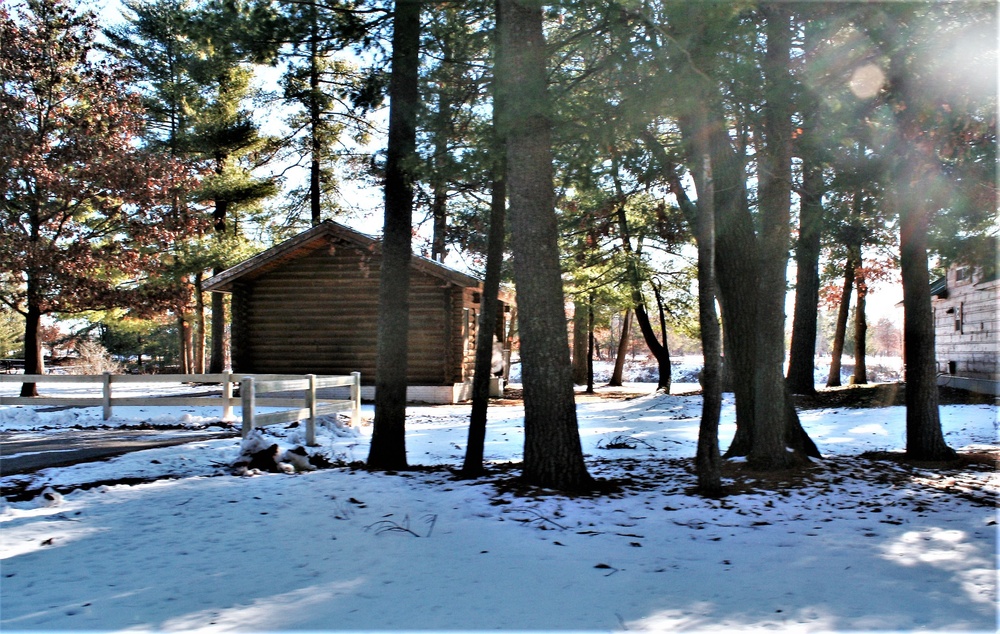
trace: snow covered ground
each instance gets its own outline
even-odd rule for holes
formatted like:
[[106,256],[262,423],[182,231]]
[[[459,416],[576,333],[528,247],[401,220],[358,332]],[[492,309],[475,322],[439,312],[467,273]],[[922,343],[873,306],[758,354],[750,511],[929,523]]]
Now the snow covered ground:
[[[232,476],[228,467],[239,458],[240,440],[228,438],[139,452],[111,460],[0,478],[3,489],[52,487],[56,494],[0,505],[0,628],[3,632],[32,631],[622,631],[626,630],[933,631],[995,631],[997,624],[997,471],[990,464],[942,471],[859,457],[864,451],[903,449],[903,408],[802,411],[802,422],[827,457],[796,483],[750,481],[719,501],[691,494],[700,397],[651,394],[630,400],[581,399],[578,411],[584,448],[592,475],[622,482],[617,493],[579,497],[518,488],[510,462],[521,459],[524,410],[519,406],[491,407],[486,452],[497,474],[484,481],[457,481],[448,468],[462,464],[469,406],[409,407],[407,425],[408,460],[427,468],[394,474],[370,473],[349,464],[366,458],[372,428],[321,427],[317,452],[343,466],[291,475]],[[20,437],[104,425],[99,409],[50,411],[0,405],[0,431]],[[942,406],[946,440],[964,453],[996,449],[999,443],[996,406]],[[167,424],[212,428],[220,410],[191,408],[116,408],[110,425]],[[303,441],[302,428],[268,428],[265,440],[289,449]],[[734,433],[732,398],[723,410],[722,447]],[[151,480],[143,484],[86,486],[128,478]]]

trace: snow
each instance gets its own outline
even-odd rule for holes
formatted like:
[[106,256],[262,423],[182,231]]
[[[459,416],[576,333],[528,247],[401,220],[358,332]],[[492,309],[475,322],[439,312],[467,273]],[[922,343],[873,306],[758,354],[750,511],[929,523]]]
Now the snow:
[[[588,631],[996,631],[997,621],[996,469],[932,470],[860,458],[866,450],[900,451],[904,445],[904,408],[803,410],[802,422],[826,456],[796,485],[754,482],[717,501],[691,494],[700,396],[647,394],[631,400],[581,398],[577,410],[590,473],[622,482],[618,493],[576,497],[518,487],[515,467],[523,448],[523,407],[490,406],[486,454],[497,475],[484,481],[457,481],[448,468],[462,464],[469,405],[407,408],[407,444],[410,463],[425,468],[393,474],[368,472],[349,463],[366,459],[372,426],[350,428],[335,420],[317,429],[318,452],[340,466],[302,473],[236,477],[228,467],[240,456],[240,439],[228,437],[133,453],[109,460],[0,478],[5,492],[24,486],[40,494],[29,501],[4,501],[0,507],[0,628],[5,632],[32,631]],[[102,427],[99,407],[82,410],[0,406],[0,432],[15,437],[63,433],[70,427]],[[941,407],[943,429],[952,447],[967,452],[997,449],[997,406],[951,405]],[[218,408],[116,408],[111,426],[147,424],[215,429]],[[274,426],[262,440],[288,450],[303,442],[303,428]],[[727,394],[720,437],[724,448],[734,433],[733,399]],[[139,477],[147,483],[87,485]]]

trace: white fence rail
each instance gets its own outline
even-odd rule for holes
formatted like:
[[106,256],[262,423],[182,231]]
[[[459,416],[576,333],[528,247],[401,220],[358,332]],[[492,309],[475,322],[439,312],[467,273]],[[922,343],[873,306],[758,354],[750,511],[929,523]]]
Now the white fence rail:
[[[0,375],[0,383],[86,383],[101,384],[101,397],[22,397],[0,396],[0,405],[46,405],[76,407],[102,407],[104,420],[111,418],[114,406],[205,406],[222,408],[222,420],[234,421],[233,406],[242,406],[242,436],[246,436],[252,429],[272,424],[302,420],[307,422],[307,444],[314,444],[316,417],[332,413],[349,411],[353,425],[360,424],[360,373],[355,372],[348,376],[284,375],[242,375],[229,373],[169,375],[115,375],[107,373],[100,375]],[[169,384],[203,384],[222,385],[221,396],[177,396],[113,397],[113,386],[127,384]],[[317,388],[349,387],[350,399],[317,399]],[[304,396],[271,397],[262,395],[290,391],[304,392]],[[292,408],[281,411],[258,414],[256,408]],[[240,398],[233,398],[234,385],[240,385]]]

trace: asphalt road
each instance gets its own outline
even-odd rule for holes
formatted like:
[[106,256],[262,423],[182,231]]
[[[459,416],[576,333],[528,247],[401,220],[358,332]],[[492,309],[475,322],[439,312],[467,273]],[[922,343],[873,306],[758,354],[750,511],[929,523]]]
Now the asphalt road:
[[12,433],[0,434],[0,475],[13,475],[37,470],[105,459],[144,449],[173,446],[204,440],[237,436],[239,432],[225,431],[212,433],[175,430],[72,430],[44,435],[23,437],[24,433]]

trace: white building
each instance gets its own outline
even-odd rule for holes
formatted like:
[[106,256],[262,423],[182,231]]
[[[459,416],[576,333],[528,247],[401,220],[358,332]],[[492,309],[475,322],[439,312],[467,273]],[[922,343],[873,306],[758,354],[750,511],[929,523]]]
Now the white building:
[[983,267],[964,265],[953,265],[944,277],[933,283],[931,289],[935,329],[935,347],[939,384],[1000,395],[1000,323],[998,319],[998,292],[1000,281],[995,272],[990,273]]

